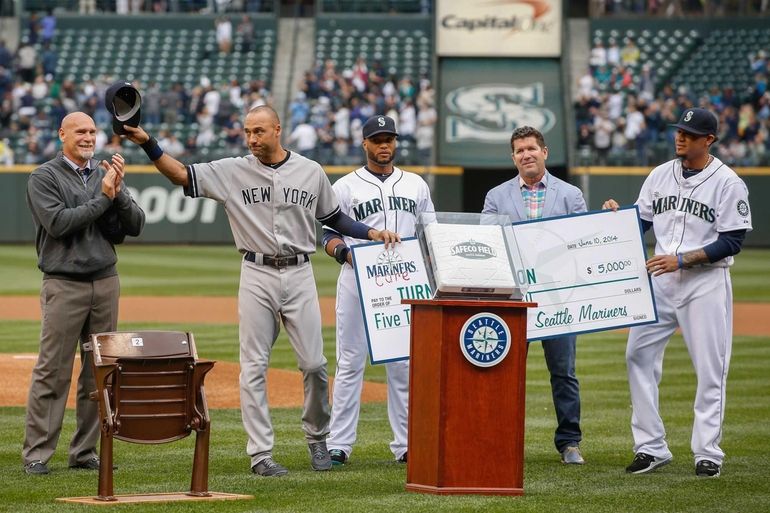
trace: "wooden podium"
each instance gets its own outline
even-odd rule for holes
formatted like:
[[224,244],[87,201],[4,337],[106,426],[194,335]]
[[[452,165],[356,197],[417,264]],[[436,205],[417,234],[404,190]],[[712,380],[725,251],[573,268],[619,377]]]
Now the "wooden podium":
[[[523,495],[523,445],[524,439],[527,308],[537,304],[511,301],[437,299],[433,300],[404,300],[403,303],[412,305],[407,479],[406,489],[410,491],[439,494]],[[465,325],[474,315],[489,313],[505,322],[510,331],[508,354],[494,366],[484,367],[471,363],[462,351],[460,337]]]

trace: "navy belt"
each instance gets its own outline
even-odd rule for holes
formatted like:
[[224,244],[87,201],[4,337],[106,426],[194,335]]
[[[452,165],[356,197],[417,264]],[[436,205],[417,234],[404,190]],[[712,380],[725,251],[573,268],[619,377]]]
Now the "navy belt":
[[[261,255],[261,264],[270,266],[279,269],[285,267],[299,265],[308,262],[309,258],[307,254],[297,254],[297,255],[278,257],[274,257],[266,255]],[[250,251],[245,253],[244,259],[253,263],[259,264],[256,253]]]

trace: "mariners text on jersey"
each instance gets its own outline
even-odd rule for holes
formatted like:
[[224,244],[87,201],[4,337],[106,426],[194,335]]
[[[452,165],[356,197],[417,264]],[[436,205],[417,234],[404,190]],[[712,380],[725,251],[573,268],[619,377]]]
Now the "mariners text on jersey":
[[716,219],[715,213],[715,209],[693,199],[671,195],[658,198],[653,200],[652,205],[653,215],[659,215],[673,209],[694,215],[710,223],[714,223]]
[[[352,211],[356,221],[360,221],[375,213],[383,211],[383,202],[379,197],[352,207]],[[417,204],[415,200],[406,197],[388,196],[387,198],[389,210],[398,210],[410,213],[416,216],[416,208]]]

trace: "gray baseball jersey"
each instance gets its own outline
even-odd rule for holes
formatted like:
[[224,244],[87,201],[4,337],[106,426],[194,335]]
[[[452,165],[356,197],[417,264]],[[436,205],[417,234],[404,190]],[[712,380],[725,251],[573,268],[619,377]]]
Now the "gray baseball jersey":
[[312,253],[316,251],[315,219],[323,222],[339,210],[338,203],[328,178],[319,164],[291,151],[289,159],[275,169],[262,163],[252,155],[230,158],[189,166],[190,183],[187,193],[193,197],[206,197],[220,201],[226,210],[237,248],[242,252],[249,251],[266,255],[293,255],[299,253]]
[[[224,204],[238,250],[260,255],[252,261],[247,257],[242,262],[239,292],[240,388],[242,418],[248,437],[247,449],[252,467],[273,454],[274,436],[267,403],[266,374],[272,348],[283,322],[303,375],[305,398],[302,419],[306,439],[310,443],[324,441],[329,431],[328,377],[321,333],[321,316],[314,276],[305,255],[316,251],[314,218],[323,222],[339,211],[338,202],[328,179],[319,164],[296,153],[290,153],[285,161],[274,166],[265,165],[251,155],[188,166],[189,183],[185,191],[189,196],[212,198]],[[277,266],[263,265],[262,256],[293,257],[290,264]]]

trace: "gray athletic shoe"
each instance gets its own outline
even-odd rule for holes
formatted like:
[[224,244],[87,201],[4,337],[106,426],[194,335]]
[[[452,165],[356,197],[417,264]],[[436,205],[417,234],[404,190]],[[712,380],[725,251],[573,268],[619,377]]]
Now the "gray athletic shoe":
[[311,458],[311,467],[316,471],[326,471],[332,469],[332,461],[325,441],[321,441],[319,442],[312,442],[308,444],[308,446]]
[[585,461],[582,455],[578,446],[569,446],[564,449],[561,454],[561,459],[562,463],[566,464],[577,465],[583,465]]
[[270,456],[256,463],[250,470],[255,474],[265,477],[280,477],[288,474],[288,470],[283,466],[275,462]]
[[46,464],[41,461],[37,460],[27,464],[23,467],[26,474],[31,475],[46,475],[50,473],[50,471]]

